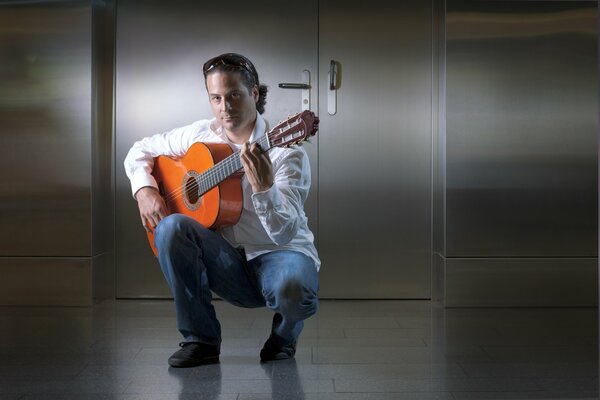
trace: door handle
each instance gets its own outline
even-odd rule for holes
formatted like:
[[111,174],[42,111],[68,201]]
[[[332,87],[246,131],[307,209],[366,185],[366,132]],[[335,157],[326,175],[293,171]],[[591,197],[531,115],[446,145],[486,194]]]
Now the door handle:
[[284,82],[278,84],[278,87],[284,89],[301,89],[301,111],[310,110],[310,91],[311,87],[310,80],[310,71],[305,69],[301,72],[301,76],[303,83],[288,83]]
[[277,85],[281,88],[286,89],[304,89],[306,90],[311,88],[312,87],[308,84],[298,83],[280,83]]
[[337,63],[333,60],[330,61],[329,76],[329,90],[336,90],[337,76]]
[[329,81],[328,96],[327,95],[328,113],[330,115],[335,115],[337,111],[337,92],[338,70],[338,64],[333,58],[330,62],[330,66],[328,74]]

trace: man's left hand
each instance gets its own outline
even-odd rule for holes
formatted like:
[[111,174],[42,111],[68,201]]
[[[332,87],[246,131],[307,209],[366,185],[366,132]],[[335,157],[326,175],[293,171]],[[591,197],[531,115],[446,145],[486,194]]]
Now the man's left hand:
[[240,158],[246,175],[254,193],[268,190],[273,184],[274,178],[272,164],[270,159],[260,148],[256,143],[250,145],[245,142],[240,152]]

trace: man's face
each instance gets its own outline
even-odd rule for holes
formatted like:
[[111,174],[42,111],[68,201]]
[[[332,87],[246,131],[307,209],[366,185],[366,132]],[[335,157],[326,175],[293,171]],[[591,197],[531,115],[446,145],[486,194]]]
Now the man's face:
[[217,119],[222,125],[227,132],[238,134],[245,134],[247,128],[253,128],[256,115],[256,102],[258,99],[258,88],[255,86],[251,92],[244,86],[241,75],[236,72],[229,73],[217,71],[207,76],[206,82],[209,99],[213,113]]

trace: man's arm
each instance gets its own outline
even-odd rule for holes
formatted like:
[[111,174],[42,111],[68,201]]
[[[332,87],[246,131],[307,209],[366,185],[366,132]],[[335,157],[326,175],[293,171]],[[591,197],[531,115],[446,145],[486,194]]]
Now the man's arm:
[[132,193],[138,204],[142,224],[146,230],[156,227],[159,221],[168,215],[167,207],[158,190],[158,186],[154,178],[151,174],[154,166],[154,158],[163,155],[174,157],[182,157],[196,138],[199,127],[197,123],[191,125],[145,138],[139,141],[135,142],[125,158],[124,163],[126,173],[131,182]]
[[250,184],[253,188],[252,200],[257,214],[268,235],[275,244],[280,245],[286,244],[294,238],[300,224],[300,219],[303,215],[303,207],[310,188],[310,168],[308,158],[305,152],[297,147],[285,153],[280,161],[275,162],[278,166],[276,170],[273,169],[270,159],[263,154],[266,160],[260,158],[256,152],[250,148],[256,162],[252,162],[252,155],[248,155],[248,161],[244,161],[245,154],[240,155]]

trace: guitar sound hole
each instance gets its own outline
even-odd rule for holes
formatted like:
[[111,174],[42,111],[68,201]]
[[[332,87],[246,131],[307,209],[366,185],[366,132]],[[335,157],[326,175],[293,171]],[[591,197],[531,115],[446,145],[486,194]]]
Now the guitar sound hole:
[[198,186],[195,180],[196,179],[189,179],[186,183],[186,196],[189,202],[193,204],[197,202],[199,197],[198,194]]
[[182,187],[182,192],[184,203],[187,208],[192,211],[197,210],[200,206],[202,199],[199,195],[199,188],[197,179],[198,173],[194,171],[188,171],[184,178],[184,181]]

